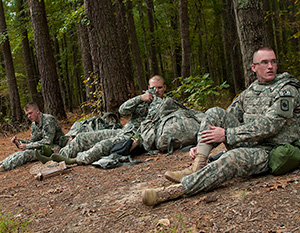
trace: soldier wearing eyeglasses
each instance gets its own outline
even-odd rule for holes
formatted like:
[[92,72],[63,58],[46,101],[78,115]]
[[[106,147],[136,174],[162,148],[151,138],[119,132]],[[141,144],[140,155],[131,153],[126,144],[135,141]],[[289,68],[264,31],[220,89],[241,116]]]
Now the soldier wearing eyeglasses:
[[[178,171],[167,171],[164,176],[169,180],[178,184],[167,187],[155,189],[147,189],[143,191],[142,196],[143,203],[147,205],[154,205],[160,202],[179,197],[183,195],[194,195],[205,191],[209,191],[215,188],[224,182],[236,177],[247,176],[263,173],[268,171],[269,154],[271,150],[279,144],[290,143],[299,139],[300,121],[300,96],[299,92],[300,82],[287,73],[277,74],[277,60],[274,51],[270,48],[265,47],[257,50],[253,56],[252,70],[256,73],[257,79],[244,91],[240,94],[226,110],[218,107],[211,108],[205,113],[206,118],[202,121],[198,135],[198,145],[190,150],[190,157],[194,160],[192,165],[185,169]],[[207,159],[213,147],[216,147],[219,143],[224,143],[228,149],[219,159],[207,164]]]

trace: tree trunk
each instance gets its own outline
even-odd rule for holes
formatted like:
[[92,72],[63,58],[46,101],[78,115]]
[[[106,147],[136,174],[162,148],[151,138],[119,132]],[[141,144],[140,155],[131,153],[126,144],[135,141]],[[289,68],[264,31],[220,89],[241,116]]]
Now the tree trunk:
[[70,36],[71,47],[72,53],[72,85],[74,82],[75,87],[76,90],[72,92],[72,97],[73,97],[75,93],[76,99],[75,107],[76,106],[81,105],[85,100],[83,92],[83,87],[84,89],[83,83],[81,80],[80,74],[81,72],[81,62],[79,58],[78,57],[78,39],[75,33],[72,33]]
[[92,60],[93,72],[90,78],[94,83],[101,84],[96,86],[93,83],[92,87],[93,93],[98,93],[97,98],[94,98],[93,94],[91,98],[98,99],[101,103],[101,111],[105,111],[106,107],[105,97],[105,93],[103,87],[103,78],[100,74],[100,65],[101,67],[100,58],[100,48],[98,44],[98,37],[97,32],[94,26],[90,24],[89,23],[88,30],[88,37],[90,45],[90,51]]
[[[179,16],[178,5],[179,5],[177,1],[175,1],[169,0],[168,4],[173,6],[172,9],[172,13],[170,17],[170,26],[168,26],[168,31],[170,43],[170,50],[172,66],[173,79],[172,83],[173,81],[175,88],[178,87],[179,82],[178,77],[182,76],[181,75],[181,67],[182,59],[180,42],[177,42],[176,36],[174,36],[175,31],[177,34],[179,26],[179,19],[178,21]],[[166,11],[167,13],[167,9],[163,9]]]
[[265,34],[268,38],[267,39],[270,43],[270,47],[274,49],[274,51],[276,51],[273,26],[273,16],[272,7],[270,1],[271,0],[263,0],[263,6],[264,12],[271,12],[268,15],[264,14],[265,20],[266,30],[267,30]]
[[146,0],[147,8],[147,13],[149,26],[150,36],[150,47],[151,65],[151,76],[159,74],[158,63],[157,59],[156,46],[155,32],[154,28],[153,13],[153,0]]
[[125,8],[123,2],[123,0],[117,0],[119,1],[115,1],[115,6],[117,14],[116,13],[116,18],[118,31],[118,35],[120,47],[120,52],[122,57],[121,59],[123,66],[124,73],[123,74],[124,77],[127,81],[127,88],[129,91],[129,97],[131,98],[135,96],[134,84],[134,80],[132,67],[132,63],[130,54],[129,43],[128,36],[129,38],[127,27],[128,29],[128,25],[127,20],[125,14]]
[[66,107],[67,107],[69,112],[72,112],[72,107],[73,103],[72,98],[72,93],[71,82],[69,72],[69,63],[68,58],[69,50],[68,52],[67,38],[65,33],[63,36],[63,45],[64,63],[65,63],[64,67],[64,71],[65,75],[64,74],[65,79],[64,79],[66,90]]
[[41,82],[43,97],[44,97],[45,111],[61,119],[66,118],[66,115],[59,87],[58,75],[56,69],[53,48],[52,50],[50,37],[47,22],[44,1],[42,0],[28,0],[29,5],[33,31],[38,62],[39,71],[41,76]]
[[64,70],[62,66],[62,62],[63,60],[61,57],[60,45],[58,40],[54,35],[53,38],[54,55],[55,59],[56,67],[58,74],[58,79],[60,90],[62,97],[64,105],[65,106],[69,105],[68,104],[67,93],[65,84],[64,79]]
[[25,25],[27,21],[24,9],[24,1],[22,0],[18,0],[18,11],[19,15],[20,29],[22,37],[22,42],[23,54],[25,65],[25,69],[27,74],[27,78],[28,88],[32,101],[36,103],[41,111],[45,110],[43,109],[44,105],[43,100],[41,93],[37,92],[37,88],[38,80],[36,77],[36,73],[38,73],[34,70],[36,69],[29,42],[28,37],[27,29],[23,26]]
[[255,74],[251,69],[253,54],[257,49],[263,46],[269,46],[265,33],[264,20],[263,15],[262,2],[257,0],[251,0],[242,2],[237,0],[233,0],[238,34],[239,37],[242,56],[244,72],[245,80],[245,86],[248,87],[256,78]]
[[[206,47],[207,57],[206,56],[208,67],[208,73],[209,73],[211,78],[214,79],[212,68],[211,60],[211,56],[210,47],[208,39],[208,33],[206,25],[206,21],[204,15],[203,7],[201,1],[202,0],[198,0],[199,7],[198,11],[199,17],[199,21],[203,23],[201,25],[202,25],[204,30],[204,34]],[[199,26],[200,27],[200,23]],[[200,32],[200,28],[199,29]]]
[[244,89],[244,77],[242,67],[242,63],[238,38],[235,19],[233,7],[231,0],[224,0],[223,3],[223,33],[225,48],[225,56],[226,56],[225,60],[227,68],[228,80],[232,91],[236,96],[242,90]]
[[84,79],[86,82],[85,89],[86,87],[86,99],[90,102],[93,98],[93,94],[92,94],[95,90],[92,83],[93,81],[93,64],[92,60],[90,43],[87,27],[81,23],[77,23],[76,25],[77,33],[79,38],[79,42],[81,50],[81,55],[82,63],[83,67]]
[[127,1],[126,4],[127,8],[128,28],[128,29],[130,40],[131,49],[136,73],[136,77],[140,92],[147,89],[147,84],[144,72],[143,65],[140,53],[140,51],[137,38],[135,25],[132,10],[133,6],[132,5],[132,1]]
[[127,100],[129,91],[127,85],[127,81],[124,77],[124,71],[121,59],[120,46],[117,31],[116,19],[114,15],[112,4],[110,0],[105,0],[101,1],[101,5],[98,1],[89,0],[85,0],[84,3],[87,15],[92,25],[95,29],[96,36],[96,41],[99,48],[100,60],[99,66],[100,68],[100,75],[102,79],[103,89],[105,100],[106,111],[117,113],[120,105]]
[[0,31],[2,38],[2,46],[1,46],[3,54],[4,60],[5,70],[7,77],[8,81],[9,95],[10,98],[11,116],[14,123],[20,123],[23,121],[23,117],[18,90],[13,63],[10,44],[7,32],[7,28],[5,18],[2,0],[0,0]]
[[150,72],[149,57],[147,43],[146,36],[146,32],[144,18],[142,7],[142,3],[143,2],[139,1],[139,19],[141,23],[142,32],[143,36],[144,52],[145,53],[144,62],[145,63],[144,67],[145,67],[146,76],[150,76],[151,75]]
[[188,1],[186,0],[179,0],[179,13],[180,25],[181,37],[182,57],[182,69],[181,74],[182,78],[190,77],[191,73],[191,48],[189,36],[189,31],[188,10]]

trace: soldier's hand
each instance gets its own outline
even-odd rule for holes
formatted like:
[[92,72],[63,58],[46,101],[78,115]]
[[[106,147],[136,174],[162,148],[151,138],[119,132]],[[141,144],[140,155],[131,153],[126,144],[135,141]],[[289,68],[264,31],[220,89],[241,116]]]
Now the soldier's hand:
[[15,143],[15,140],[17,140],[17,137],[15,135],[11,140],[12,143]]
[[26,150],[27,149],[26,144],[22,144],[18,146],[20,147],[19,148],[22,150]]
[[220,143],[225,141],[225,129],[220,127],[210,126],[208,127],[211,129],[202,131],[201,136],[201,141],[209,144],[210,143]]
[[191,159],[194,160],[196,156],[197,151],[197,147],[194,147],[190,149],[189,154]]
[[145,93],[141,95],[141,100],[144,102],[152,102],[153,98],[154,98],[152,94],[148,92]]

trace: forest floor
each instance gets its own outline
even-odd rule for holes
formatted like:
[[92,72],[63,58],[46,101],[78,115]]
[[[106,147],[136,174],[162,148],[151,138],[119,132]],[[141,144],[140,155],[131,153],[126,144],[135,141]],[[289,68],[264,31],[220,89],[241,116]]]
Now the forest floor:
[[[202,193],[192,197],[187,197],[163,203],[153,207],[145,206],[141,200],[141,193],[143,189],[171,185],[163,176],[166,170],[175,170],[184,168],[191,163],[187,152],[178,151],[166,157],[165,154],[151,155],[143,154],[133,158],[140,159],[144,162],[135,165],[106,170],[90,166],[77,166],[67,169],[65,173],[39,181],[29,172],[31,168],[40,162],[32,162],[7,172],[0,173],[0,212],[2,216],[6,216],[10,213],[21,219],[30,221],[28,228],[30,232],[149,232],[266,232],[270,233],[285,232],[300,232],[300,174],[298,170],[282,176],[265,175],[247,178],[236,178],[223,184],[215,190],[207,193]],[[18,150],[10,141],[11,136],[0,136],[0,161]],[[17,134],[21,138],[29,138],[30,130]],[[212,152],[213,155],[225,148],[221,145]],[[68,132],[70,125],[63,123],[64,131]]]

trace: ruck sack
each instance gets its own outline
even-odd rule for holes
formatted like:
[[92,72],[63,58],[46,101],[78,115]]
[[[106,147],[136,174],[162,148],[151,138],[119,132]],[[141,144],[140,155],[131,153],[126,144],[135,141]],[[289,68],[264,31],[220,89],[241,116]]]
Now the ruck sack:
[[82,121],[77,121],[71,126],[70,130],[66,135],[66,136],[70,136],[75,137],[78,133],[95,131],[99,130],[108,129],[119,129],[123,127],[117,115],[113,113],[109,112],[105,112],[102,116],[98,117],[93,117],[86,119]]
[[300,163],[300,142],[298,141],[295,142],[291,144],[288,143],[277,146],[270,154],[269,157],[269,166],[271,170],[271,173],[275,175],[281,175],[294,170],[299,167]]
[[196,144],[197,140],[197,135],[200,125],[201,121],[204,116],[204,114],[198,111],[187,108],[183,104],[176,100],[172,98],[165,98],[158,106],[158,107],[151,112],[149,112],[147,117],[141,124],[141,136],[143,145],[145,150],[149,151],[157,149],[163,152],[166,151],[170,152],[174,149],[193,144]]

